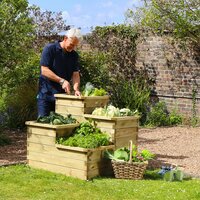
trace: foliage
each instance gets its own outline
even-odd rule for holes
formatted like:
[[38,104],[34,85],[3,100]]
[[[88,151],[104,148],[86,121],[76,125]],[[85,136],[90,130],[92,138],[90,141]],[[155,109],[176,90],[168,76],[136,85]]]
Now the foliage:
[[72,114],[67,115],[67,117],[65,117],[59,114],[54,112],[55,111],[51,111],[49,115],[50,116],[40,116],[37,118],[37,122],[41,123],[45,123],[55,125],[68,124],[72,124],[77,122],[77,120],[70,115]]
[[[105,150],[105,157],[113,160],[120,161],[129,161],[130,159],[130,150],[128,148],[124,147],[120,148],[119,148],[112,152],[107,150],[106,152]],[[144,162],[152,159],[156,156],[154,154],[149,151],[150,150],[145,149],[140,152],[138,151],[137,150],[136,146],[133,145],[132,150],[132,162]]]
[[0,60],[0,70],[1,68],[0,80],[1,82],[9,84],[9,80],[15,78],[15,76],[10,76],[13,75],[13,71],[22,64],[29,58],[29,54],[31,50],[31,43],[32,39],[33,27],[31,23],[31,20],[28,15],[28,2],[25,0],[2,0],[0,3],[0,19],[1,17],[0,24],[1,29],[0,36],[0,53],[1,51]]
[[66,26],[66,21],[63,19],[62,12],[55,12],[49,11],[47,10],[43,11],[38,7],[34,5],[29,7],[29,16],[31,17],[33,25],[34,25],[34,34],[36,37],[34,43],[34,48],[40,50],[40,48],[44,46],[46,44],[44,43],[52,42],[52,40],[56,38],[58,39],[60,38],[59,34],[64,31],[68,30],[71,27],[67,25]]
[[94,87],[92,83],[88,82],[87,82],[82,92],[82,95],[85,96],[103,96],[107,94],[107,92],[102,88],[98,88]]
[[88,121],[80,123],[79,127],[76,128],[73,134],[73,136],[66,138],[61,137],[57,139],[57,143],[60,144],[62,144],[68,146],[72,146],[86,148],[96,148],[100,146],[105,146],[109,145],[109,138],[107,134],[103,133],[102,133],[100,129],[95,127]]
[[131,111],[130,109],[126,108],[124,108],[120,109],[115,107],[111,105],[108,105],[103,108],[101,107],[95,108],[93,112],[92,111],[92,115],[102,116],[113,117],[127,116],[131,116],[136,115],[138,114],[137,110],[135,111]]
[[87,40],[89,44],[90,44],[92,49],[96,49],[96,50],[105,52],[108,58],[107,65],[108,69],[108,73],[115,79],[123,77],[129,80],[133,78],[135,75],[135,64],[136,46],[135,41],[137,37],[137,33],[135,32],[131,26],[119,25],[115,26],[114,24],[113,26],[99,27],[98,26],[93,30],[91,35],[87,37]]
[[82,90],[84,89],[83,87],[85,86],[87,82],[91,82],[94,86],[94,87],[98,87],[106,89],[106,87],[108,84],[108,80],[107,61],[108,59],[106,54],[102,52],[93,51],[89,51],[87,52],[81,51],[80,54],[81,69],[80,72],[81,76],[81,80]]
[[180,38],[184,41],[192,41],[196,47],[200,48],[200,26],[199,22],[200,16],[200,12],[199,8],[200,4],[199,1],[193,0],[175,0],[171,1],[167,0],[148,0],[143,8],[138,8],[136,12],[132,9],[128,9],[126,13],[127,19],[130,22],[139,27],[145,27],[149,28],[155,32],[162,33],[167,31],[172,33],[176,38]]
[[36,113],[36,101],[37,87],[37,83],[35,82],[28,82],[30,83],[20,85],[11,93],[7,94],[6,98],[5,99],[5,105],[6,103],[4,114],[6,117],[6,123],[8,127],[13,128],[23,128],[25,125],[25,121],[29,120],[33,120],[36,119],[37,114]]
[[142,122],[145,118],[150,99],[150,91],[151,91],[147,81],[146,82],[145,76],[139,75],[134,79],[129,81],[128,80],[124,80],[122,79],[117,82],[112,84],[113,87],[110,88],[111,100],[114,106],[122,108],[125,107],[130,109],[131,110],[138,110],[138,112],[142,114],[142,116],[141,120]]
[[164,126],[175,125],[182,124],[183,118],[178,114],[177,114],[176,110],[173,110],[170,114],[167,109],[166,104],[164,101],[159,101],[161,102],[158,102],[154,105],[152,105],[148,113],[147,114],[147,118],[145,122],[145,125],[148,126]]

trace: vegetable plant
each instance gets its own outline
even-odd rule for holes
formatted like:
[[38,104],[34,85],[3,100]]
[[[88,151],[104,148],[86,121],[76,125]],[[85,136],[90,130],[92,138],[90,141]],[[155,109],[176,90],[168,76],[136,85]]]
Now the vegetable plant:
[[[121,147],[123,148],[119,148],[114,151],[110,151],[106,150],[105,153],[105,157],[109,159],[122,162],[129,161],[130,157],[130,150],[126,147]],[[148,150],[146,149],[142,150],[141,152],[137,151],[137,149],[135,145],[133,145],[132,150],[132,162],[147,162],[147,161],[152,159],[156,156]]]
[[88,121],[80,123],[80,124],[74,131],[73,135],[71,137],[65,138],[63,137],[57,138],[57,143],[60,144],[68,146],[80,147],[85,148],[95,148],[101,146],[106,146],[110,144],[109,140],[109,136],[105,133],[101,132],[101,130],[100,129],[95,127]]

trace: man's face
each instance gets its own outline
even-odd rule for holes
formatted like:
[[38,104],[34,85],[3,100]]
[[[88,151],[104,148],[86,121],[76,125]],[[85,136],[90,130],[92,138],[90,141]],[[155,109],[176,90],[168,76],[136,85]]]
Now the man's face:
[[69,52],[70,52],[75,49],[76,46],[78,45],[79,41],[76,37],[71,38],[67,38],[67,36],[64,41],[64,49]]

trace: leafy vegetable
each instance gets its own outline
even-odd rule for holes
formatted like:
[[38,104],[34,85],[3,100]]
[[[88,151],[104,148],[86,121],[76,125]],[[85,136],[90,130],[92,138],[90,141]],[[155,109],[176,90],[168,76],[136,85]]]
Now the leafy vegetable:
[[82,147],[85,148],[95,148],[101,146],[106,146],[110,144],[109,140],[109,136],[105,133],[101,132],[101,130],[100,129],[95,127],[88,121],[80,123],[79,127],[77,127],[74,131],[73,136],[67,138],[63,138],[63,137],[57,139],[57,143],[60,144],[68,146]]
[[104,116],[111,117],[129,116],[132,116],[138,113],[137,109],[136,111],[131,111],[130,109],[126,108],[119,109],[112,105],[108,105],[107,107],[101,108],[95,108],[93,112],[92,111],[92,115]]
[[78,121],[74,118],[72,118],[72,116],[70,114],[65,117],[59,114],[52,111],[51,111],[49,116],[45,116],[43,117],[39,116],[37,119],[37,122],[44,123],[48,123],[54,125],[69,124],[75,123]]
[[85,96],[103,96],[107,94],[107,92],[102,88],[99,89],[94,87],[89,81],[88,83],[86,83],[85,87],[82,93],[84,97]]
[[[128,161],[130,158],[130,150],[125,147],[121,148],[119,148],[116,150],[111,152],[109,151],[105,151],[105,156],[106,158],[118,161]],[[151,153],[151,152],[147,150],[143,150],[140,152],[137,151],[136,146],[133,146],[132,157],[132,162],[144,162],[154,158],[155,155]]]

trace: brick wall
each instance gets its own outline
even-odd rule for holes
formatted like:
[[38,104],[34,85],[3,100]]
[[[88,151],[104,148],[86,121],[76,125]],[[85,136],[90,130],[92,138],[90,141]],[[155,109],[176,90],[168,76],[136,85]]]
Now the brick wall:
[[155,83],[154,88],[155,94],[160,100],[164,100],[167,104],[169,110],[175,108],[183,114],[190,116],[192,115],[193,101],[192,95],[195,88],[196,92],[196,110],[197,116],[200,116],[200,56],[198,57],[196,56],[189,46],[185,47],[185,50],[181,49],[179,44],[174,42],[171,37],[167,35],[162,37],[151,34],[140,37],[137,42],[137,49],[136,68],[146,70],[149,76]]

